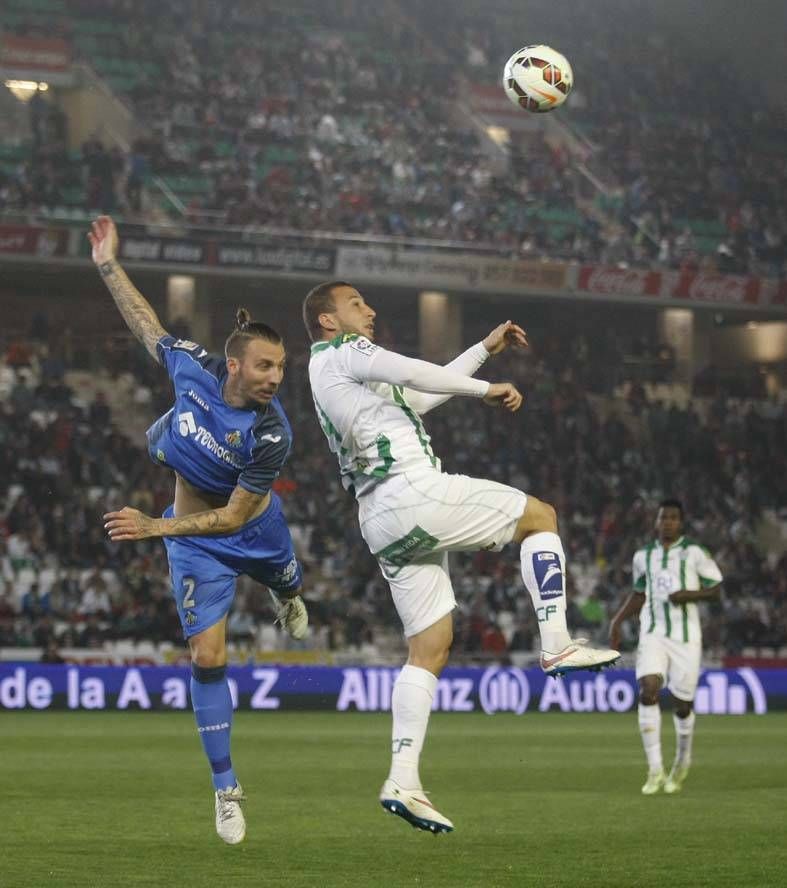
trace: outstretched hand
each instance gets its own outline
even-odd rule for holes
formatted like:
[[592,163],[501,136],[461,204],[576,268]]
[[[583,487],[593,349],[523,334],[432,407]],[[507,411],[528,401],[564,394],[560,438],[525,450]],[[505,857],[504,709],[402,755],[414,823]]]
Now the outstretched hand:
[[92,222],[91,230],[87,235],[92,248],[92,260],[98,265],[115,259],[118,247],[118,236],[115,224],[110,216],[102,215]]
[[126,506],[119,511],[106,513],[103,517],[105,522],[104,526],[111,540],[115,541],[138,540],[158,536],[156,529],[156,519],[130,507]]
[[528,348],[528,343],[526,333],[520,326],[509,320],[495,327],[483,341],[483,344],[489,354],[492,355],[498,354],[508,347],[513,346],[519,348]]
[[520,407],[524,398],[512,383],[491,383],[487,393],[483,399],[486,404],[496,407],[503,407],[511,412],[517,411]]

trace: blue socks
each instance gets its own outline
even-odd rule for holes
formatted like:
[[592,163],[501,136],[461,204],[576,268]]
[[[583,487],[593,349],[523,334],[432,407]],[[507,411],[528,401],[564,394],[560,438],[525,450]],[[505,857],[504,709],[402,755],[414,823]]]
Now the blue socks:
[[191,698],[198,729],[205,753],[211,765],[213,784],[216,790],[234,787],[237,782],[230,758],[230,738],[233,710],[231,694],[226,676],[226,665],[212,668],[204,668],[192,663]]

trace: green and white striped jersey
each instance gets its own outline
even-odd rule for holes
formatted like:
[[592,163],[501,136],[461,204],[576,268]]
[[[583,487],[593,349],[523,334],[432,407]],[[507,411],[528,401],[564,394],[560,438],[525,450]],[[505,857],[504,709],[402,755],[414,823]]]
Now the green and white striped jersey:
[[432,368],[432,374],[439,378],[435,391],[444,394],[425,394],[395,383],[380,381],[380,377],[404,377],[408,368],[422,369],[431,366],[382,349],[364,337],[349,334],[312,344],[309,368],[309,378],[318,419],[332,450],[338,458],[343,486],[360,497],[382,480],[393,475],[425,468],[440,471],[440,461],[434,454],[420,415],[456,393],[483,398],[489,383],[458,375],[455,370],[474,373],[489,355],[482,346],[474,346],[445,368]]
[[678,641],[701,644],[701,633],[698,604],[694,603],[675,605],[669,602],[668,597],[674,592],[684,589],[692,591],[718,584],[722,581],[722,573],[707,549],[695,541],[683,536],[666,548],[655,541],[637,551],[633,557],[632,570],[634,590],[645,594],[646,600],[640,615],[640,634],[651,633]]

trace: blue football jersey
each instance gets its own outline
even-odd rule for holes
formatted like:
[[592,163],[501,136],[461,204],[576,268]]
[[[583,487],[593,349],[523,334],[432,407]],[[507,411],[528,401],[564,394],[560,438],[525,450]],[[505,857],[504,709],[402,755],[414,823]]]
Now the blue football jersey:
[[265,494],[270,490],[290,451],[292,439],[291,427],[278,398],[274,397],[268,407],[256,409],[235,408],[225,403],[222,393],[227,374],[226,361],[196,343],[166,335],[157,342],[157,352],[173,383],[175,390],[175,403],[172,409],[158,419],[147,431],[148,451],[154,462],[172,469],[196,487],[209,493],[229,496],[237,484],[252,493]]

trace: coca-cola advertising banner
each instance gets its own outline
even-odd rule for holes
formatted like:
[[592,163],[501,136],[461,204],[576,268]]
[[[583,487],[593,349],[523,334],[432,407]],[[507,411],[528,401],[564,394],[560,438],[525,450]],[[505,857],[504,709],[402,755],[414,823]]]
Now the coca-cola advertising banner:
[[662,273],[648,270],[615,268],[599,266],[582,266],[578,271],[577,290],[607,296],[649,296],[658,297],[660,293],[662,284]]
[[723,307],[774,307],[787,305],[787,283],[760,278],[691,271],[662,271],[585,265],[578,269],[576,279],[576,290],[581,293],[641,301],[683,302],[698,305],[702,304]]
[[728,275],[691,272],[665,274],[665,294],[667,298],[717,304],[754,305],[760,304],[763,280],[756,278],[750,278]]

